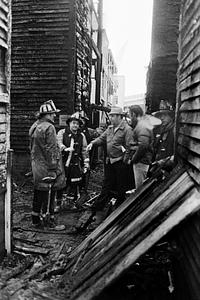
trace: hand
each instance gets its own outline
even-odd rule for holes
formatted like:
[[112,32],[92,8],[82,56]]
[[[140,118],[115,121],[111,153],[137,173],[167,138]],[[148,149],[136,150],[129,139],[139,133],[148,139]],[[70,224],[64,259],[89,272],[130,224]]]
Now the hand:
[[86,162],[85,164],[84,162],[83,171],[84,174],[87,173],[87,172],[90,168],[90,166],[88,162]]
[[126,154],[123,159],[124,164],[129,165],[130,165],[131,161],[131,160]]
[[73,152],[74,150],[74,148],[70,147],[66,148],[63,150],[66,152]]
[[91,151],[93,144],[92,143],[88,144],[88,145],[86,149],[86,151]]
[[56,178],[57,175],[55,171],[49,171],[48,174],[47,178],[48,177]]

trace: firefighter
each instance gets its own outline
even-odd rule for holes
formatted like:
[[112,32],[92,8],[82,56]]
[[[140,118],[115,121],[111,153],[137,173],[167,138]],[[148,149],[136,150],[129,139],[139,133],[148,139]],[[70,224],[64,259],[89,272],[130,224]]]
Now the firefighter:
[[153,162],[151,167],[150,172],[151,173],[155,172],[156,169],[161,167],[167,171],[169,172],[172,170],[174,163],[174,138],[175,134],[174,129],[174,117],[175,115],[173,110],[165,109],[160,109],[160,110],[153,113],[151,114],[155,117],[159,118],[162,122],[161,125],[154,130],[154,145],[153,143],[154,153]]
[[[80,118],[80,114],[76,111],[67,121],[67,125],[65,129],[61,129],[58,133],[57,138],[58,136],[58,142],[63,155],[63,164],[65,169],[66,181],[66,186],[68,190],[68,198],[70,197],[74,205],[75,205],[78,197],[78,193],[83,179],[83,174],[88,172],[89,166],[89,159],[88,155],[86,151],[87,143],[85,135],[80,131],[80,127],[82,123]],[[57,198],[58,198],[57,203],[59,206],[61,203],[62,193],[58,193]]]
[[[54,125],[54,119],[59,110],[55,106],[53,100],[45,101],[40,107],[38,119],[31,127],[29,131],[30,142],[31,160],[32,169],[34,184],[34,192],[32,214],[32,222],[34,227],[43,228],[46,214],[50,215],[47,226],[59,230],[64,229],[64,226],[56,226],[54,217],[54,213],[55,191],[64,187],[65,185],[65,179],[64,170],[62,167],[62,161],[61,152],[57,140],[56,131]],[[44,178],[48,178],[53,179],[51,183],[44,181]],[[42,218],[41,218],[41,210],[42,212]]]

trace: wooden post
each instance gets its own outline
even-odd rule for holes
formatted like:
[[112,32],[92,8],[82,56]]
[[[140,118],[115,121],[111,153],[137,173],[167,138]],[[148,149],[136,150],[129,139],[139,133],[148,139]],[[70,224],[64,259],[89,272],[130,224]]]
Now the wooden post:
[[9,149],[7,153],[7,178],[6,182],[7,188],[5,196],[5,248],[8,254],[12,253],[11,252],[11,193],[12,183],[11,179],[12,167],[12,162],[13,150]]
[[102,60],[102,36],[103,18],[103,0],[99,0],[98,7],[98,34],[97,47],[99,51],[100,55],[101,56],[97,58],[97,63],[96,80],[96,91],[95,100],[96,104],[100,104],[101,90],[101,78]]
[[7,42],[8,44],[8,48],[6,58],[6,78],[7,84],[6,82],[7,91],[8,103],[7,101],[6,115],[7,115],[6,119],[7,125],[6,134],[6,138],[7,170],[6,186],[5,201],[5,248],[8,254],[12,253],[11,252],[11,191],[12,183],[11,178],[12,168],[12,164],[13,150],[10,149],[10,117],[11,113],[10,100],[10,95],[11,73],[11,29],[12,25],[11,8],[11,0],[9,0],[8,5],[9,9],[8,20],[8,38]]

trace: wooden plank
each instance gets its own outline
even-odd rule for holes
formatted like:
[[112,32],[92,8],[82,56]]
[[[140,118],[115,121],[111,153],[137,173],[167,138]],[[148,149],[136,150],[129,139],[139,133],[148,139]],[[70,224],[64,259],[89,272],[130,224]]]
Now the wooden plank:
[[[4,256],[5,250],[5,216],[4,218],[5,212],[5,198],[4,200],[5,195],[5,191],[6,190],[2,191],[1,184],[0,185],[0,255],[1,259],[3,254]],[[0,176],[0,181],[1,179],[1,174]]]
[[198,37],[200,30],[200,20],[195,20],[196,22],[195,24],[193,23],[191,31],[189,35],[186,35],[186,36],[185,40],[182,40],[181,49],[181,54],[180,61],[181,63],[185,61],[190,57],[192,53],[199,45],[199,41]]
[[[182,4],[182,10],[181,12],[182,18],[181,31],[183,40],[185,36],[188,35],[191,30],[193,22],[191,22],[197,18],[195,17],[199,15],[197,14],[196,16],[196,11],[197,13],[199,9],[199,5],[198,1],[196,1],[190,0],[186,2],[188,3]],[[183,21],[184,19],[184,23]],[[190,23],[190,27],[189,25]]]
[[[104,257],[108,263],[109,259],[109,255],[111,257],[116,254],[121,252],[125,245],[129,242],[133,243],[134,239],[147,229],[153,221],[160,216],[176,203],[180,198],[184,196],[185,192],[190,190],[194,185],[193,181],[190,178],[186,172],[182,176],[175,181],[169,189],[164,192],[146,209],[139,215],[128,225],[123,229],[114,237],[112,233],[107,236],[97,245],[87,252],[84,259],[84,264],[83,269],[79,271],[79,275],[81,279],[85,277],[91,272],[95,270],[95,265],[99,265]],[[120,226],[120,224],[116,224],[116,227]],[[112,249],[115,249],[113,254]],[[107,264],[105,262],[102,266]]]
[[185,219],[192,215],[200,209],[200,194],[195,188],[193,192],[189,197],[187,195],[183,204],[179,207],[161,224],[140,243],[131,251],[124,257],[119,262],[117,265],[110,269],[108,273],[95,282],[92,286],[88,287],[85,291],[77,293],[75,292],[71,299],[82,300],[88,300],[93,299],[100,294],[103,289],[109,285],[115,280],[123,273],[142,255],[148,250],[157,242],[162,238],[172,229]]
[[200,138],[199,132],[200,128],[200,126],[196,125],[192,125],[188,124],[187,126],[182,126],[179,128],[179,132],[184,135],[198,139]]
[[179,89],[181,91],[182,91],[190,87],[199,83],[200,83],[200,79],[199,72],[194,72],[196,73],[193,73],[185,79],[184,80],[180,82]]
[[200,85],[198,85],[194,87],[189,87],[191,88],[185,91],[182,91],[180,95],[181,99],[181,101],[185,101],[190,99],[191,98],[199,97],[200,95]]
[[200,125],[200,111],[191,111],[187,112],[181,112],[179,116],[179,121],[180,123],[189,124]]
[[8,104],[9,103],[9,99],[8,94],[4,93],[0,93],[0,103],[3,103]]
[[192,168],[198,170],[200,169],[200,157],[199,155],[194,153],[188,149],[182,146],[184,145],[178,145],[177,150],[179,154],[182,158],[184,158],[185,162],[186,160],[189,165],[190,163],[190,167],[194,167]]
[[113,222],[117,220],[124,211],[134,202],[137,197],[141,197],[143,193],[147,193],[148,190],[151,186],[156,180],[149,180],[146,182],[132,195],[115,211],[94,230],[78,247],[71,253],[69,257],[70,259],[74,257],[83,250],[88,243],[89,240],[93,240],[95,239],[105,231],[109,228],[108,227],[112,226]]
[[3,11],[7,14],[9,11],[8,4],[6,5],[4,1],[0,0],[0,6]]
[[180,76],[180,82],[181,82],[185,79],[190,75],[194,74],[195,72],[199,71],[200,67],[200,57],[199,57],[188,66],[186,67],[188,68],[184,68],[184,66],[180,64],[179,68]]
[[183,146],[189,150],[200,155],[200,137],[199,140],[194,139],[190,137],[186,136],[182,134],[179,134],[178,139],[178,144],[179,144]]
[[184,101],[186,102],[181,103],[180,109],[179,110],[180,112],[187,111],[199,110],[200,108],[200,97],[192,99],[191,99],[188,101]]

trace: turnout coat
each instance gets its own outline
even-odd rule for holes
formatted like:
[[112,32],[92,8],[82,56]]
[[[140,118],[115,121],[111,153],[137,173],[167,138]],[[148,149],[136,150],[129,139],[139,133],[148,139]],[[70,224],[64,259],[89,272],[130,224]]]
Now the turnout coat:
[[62,164],[62,158],[60,149],[58,144],[56,132],[53,122],[45,118],[42,118],[34,123],[31,127],[29,131],[30,142],[31,160],[34,184],[35,189],[40,190],[48,190],[48,185],[42,181],[43,178],[49,176],[57,176],[52,188],[55,190],[57,190],[65,187],[65,175],[64,170]]
[[[87,144],[86,138],[85,136],[82,132],[78,131],[76,134],[72,133],[68,127],[65,128],[67,129],[61,129],[58,133],[58,142],[61,150],[63,154],[63,162],[68,183],[72,183],[77,184],[82,180],[83,174],[83,168],[89,164],[89,157],[87,151],[86,152]],[[66,152],[65,149],[71,147],[72,145],[73,149],[74,149],[72,153]]]

